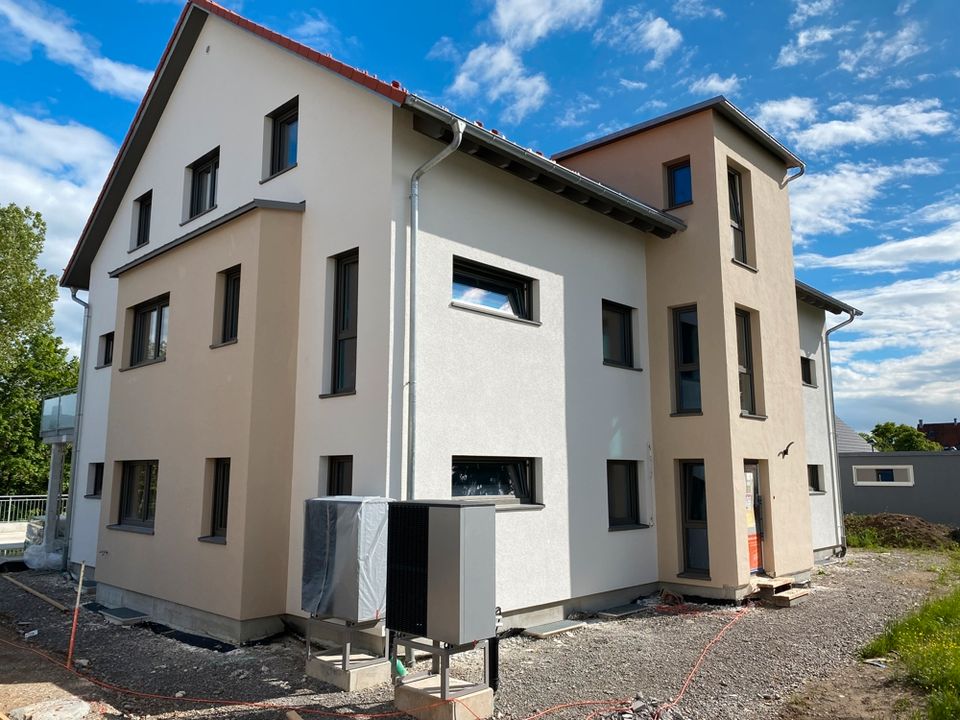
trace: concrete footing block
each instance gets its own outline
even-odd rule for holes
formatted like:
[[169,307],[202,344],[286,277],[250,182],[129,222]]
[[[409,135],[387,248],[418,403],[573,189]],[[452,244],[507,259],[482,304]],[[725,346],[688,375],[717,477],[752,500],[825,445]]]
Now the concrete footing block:
[[342,667],[342,655],[340,649],[313,653],[307,660],[305,673],[309,676],[348,691],[356,691],[388,683],[391,679],[391,667],[388,660],[362,651],[351,652],[350,665],[346,671]]
[[[419,720],[481,720],[493,717],[494,711],[494,694],[492,688],[486,687],[466,693],[445,701],[440,698],[440,678],[437,674],[409,681],[396,686],[394,704],[397,709]],[[472,684],[462,680],[450,678],[450,691],[454,692]]]

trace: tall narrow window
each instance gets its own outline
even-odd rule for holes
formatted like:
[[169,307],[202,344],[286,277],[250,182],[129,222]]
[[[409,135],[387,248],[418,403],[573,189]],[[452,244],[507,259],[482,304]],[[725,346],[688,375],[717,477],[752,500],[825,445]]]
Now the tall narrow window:
[[216,206],[219,162],[219,147],[196,161],[190,166],[191,174],[191,190],[190,194],[189,217],[191,218],[209,210]]
[[335,315],[332,393],[349,392],[355,390],[357,350],[358,300],[358,251],[354,250],[336,258]]
[[684,573],[697,575],[709,575],[709,558],[706,490],[704,465],[702,461],[681,462],[681,507],[684,551]]
[[640,526],[640,512],[637,462],[625,460],[607,460],[607,491],[609,528],[614,529]]
[[112,362],[114,347],[114,332],[110,332],[100,336],[99,351],[99,361],[97,367],[103,367],[110,366]]
[[603,363],[633,368],[632,308],[609,301],[603,299],[602,307]]
[[741,413],[752,415],[756,415],[756,402],[754,388],[753,354],[751,336],[751,318],[748,312],[741,310],[736,310],[736,317],[739,385]]
[[294,98],[269,116],[271,121],[271,150],[270,175],[276,174],[291,167],[297,163],[298,135],[298,98]]
[[152,190],[143,195],[135,201],[137,216],[137,221],[134,242],[134,248],[139,248],[149,243],[152,203]]
[[229,458],[216,458],[214,465],[214,475],[212,492],[211,515],[211,525],[210,536],[226,538],[228,515],[230,472],[231,462]]
[[822,466],[816,465],[807,465],[808,483],[810,493],[811,492],[823,492],[822,473]]
[[154,523],[156,502],[158,471],[158,460],[124,462],[121,487],[120,502],[119,524],[153,528]]
[[667,169],[668,201],[668,209],[692,203],[692,186],[691,169],[689,159],[675,164],[669,165]]
[[328,495],[332,496],[347,495],[353,495],[352,482],[352,472],[353,456],[332,456],[329,458],[328,473]]
[[809,386],[816,387],[815,368],[814,359],[802,356],[800,359],[801,369],[801,376],[803,384]]
[[732,232],[734,258],[740,262],[749,263],[747,252],[743,205],[742,181],[740,173],[732,169],[728,169],[728,185],[730,221]]
[[238,336],[239,308],[240,294],[240,281],[241,277],[240,266],[223,272],[224,279],[223,311],[221,335],[221,342],[225,343],[236,340]]
[[100,497],[102,493],[102,489],[104,470],[104,463],[92,463],[89,465],[88,484],[86,497]]
[[676,411],[680,413],[697,412],[701,411],[701,390],[697,308],[692,306],[674,310],[674,329],[676,392]]
[[168,330],[169,296],[162,297],[143,304],[134,309],[133,334],[131,348],[131,366],[164,359],[166,352]]

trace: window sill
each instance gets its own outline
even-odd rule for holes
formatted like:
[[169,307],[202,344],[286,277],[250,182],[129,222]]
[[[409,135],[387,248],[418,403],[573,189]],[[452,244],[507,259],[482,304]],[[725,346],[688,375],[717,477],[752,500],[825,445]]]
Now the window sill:
[[154,535],[154,529],[151,527],[145,527],[121,524],[106,525],[106,529],[141,534]]
[[697,411],[689,411],[675,412],[670,414],[670,417],[682,417],[699,416],[703,415],[702,409]]
[[450,303],[450,307],[458,309],[499,318],[519,323],[538,327],[542,324],[538,321],[523,318],[519,318],[513,315],[488,308],[473,305],[453,300]]
[[118,372],[126,372],[132,370],[137,369],[148,366],[162,363],[166,361],[166,357],[152,360],[144,361],[135,365],[131,365],[126,367],[121,367]]
[[628,525],[624,525],[612,526],[608,527],[608,532],[616,532],[629,531],[641,529],[649,529],[652,525],[642,524],[630,524]]
[[731,258],[731,262],[735,265],[755,273],[759,272],[758,268],[745,262],[739,260],[735,258]]
[[767,420],[769,418],[765,415],[759,414],[746,413],[741,411],[739,416],[744,419],[763,421]]
[[818,385],[810,383],[804,382],[802,382],[802,386],[814,389],[818,388]]
[[352,390],[348,390],[336,392],[327,393],[323,393],[318,396],[320,399],[324,399],[338,397],[349,396],[353,396],[357,394],[356,389]]
[[226,545],[226,538],[221,536],[202,536],[197,538],[198,541],[206,543],[213,544]]
[[207,209],[188,218],[180,223],[179,222],[180,228],[203,216],[208,214],[217,209],[217,205],[215,204]]
[[101,499],[101,494],[87,494],[83,495],[84,500],[85,499]]
[[149,241],[146,242],[128,249],[128,254],[131,254],[140,250],[141,250],[149,245]]
[[236,338],[229,340],[220,342],[212,344],[208,347],[211,349],[215,349],[231,345],[234,345],[238,343],[238,339]]
[[827,493],[824,491],[816,491],[812,490],[808,492],[810,496],[825,496]]
[[688,571],[677,573],[676,578],[691,579],[705,581],[711,581],[710,575],[706,573]]
[[512,512],[535,511],[539,511],[544,509],[546,505],[539,503],[499,503],[495,502],[495,512]]
[[602,365],[617,368],[638,372],[642,372],[643,368],[639,367],[635,367],[618,363],[612,361],[604,360]]
[[686,207],[693,205],[693,200],[675,205],[671,205],[665,208],[664,207],[664,211],[670,211]]
[[260,180],[259,183],[261,185],[269,181],[294,169],[298,166],[298,163],[293,163],[293,164],[266,177]]
[[107,364],[103,364],[94,366],[94,370],[98,370],[110,367],[112,366],[112,362]]

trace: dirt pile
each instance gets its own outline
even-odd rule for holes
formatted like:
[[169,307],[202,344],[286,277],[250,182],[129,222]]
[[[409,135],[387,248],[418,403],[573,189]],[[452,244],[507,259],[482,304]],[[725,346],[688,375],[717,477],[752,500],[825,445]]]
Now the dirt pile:
[[880,547],[938,550],[958,548],[957,539],[960,531],[949,526],[932,523],[916,516],[891,513],[882,513],[874,515],[863,515],[847,514],[844,519],[849,545],[856,547]]

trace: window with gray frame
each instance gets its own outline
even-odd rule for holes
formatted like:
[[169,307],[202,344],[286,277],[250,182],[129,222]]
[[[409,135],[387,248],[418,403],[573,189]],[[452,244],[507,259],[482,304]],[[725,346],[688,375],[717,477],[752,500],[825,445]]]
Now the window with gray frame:
[[101,496],[102,492],[104,469],[104,463],[101,462],[97,463],[90,463],[88,473],[88,484],[86,496],[92,498]]
[[532,458],[502,457],[472,457],[460,456],[452,458],[451,496],[456,497],[475,497],[511,499],[524,503],[533,502],[534,462]]
[[815,367],[815,363],[813,359],[808,357],[803,356],[800,358],[801,376],[803,384],[812,387],[816,387]]
[[673,310],[674,330],[676,401],[676,413],[694,413],[702,411],[697,307],[691,306]]
[[332,386],[331,392],[335,394],[355,391],[356,381],[358,302],[359,250],[353,250],[336,257],[335,302],[334,335],[333,340]]
[[754,372],[753,351],[751,335],[751,315],[746,311],[737,309],[736,314],[739,386],[741,413],[749,415],[757,415],[757,410],[754,383]]
[[217,458],[214,462],[214,471],[211,504],[210,536],[226,538],[227,529],[231,462],[230,458]]
[[532,279],[497,268],[454,256],[453,261],[452,296],[453,301],[501,313],[522,319],[532,320],[531,294]]
[[734,258],[742,263],[749,264],[749,260],[747,252],[746,232],[744,222],[743,194],[742,189],[742,179],[740,173],[728,167],[728,180],[729,210],[733,244]]
[[189,219],[197,216],[211,209],[216,206],[219,163],[219,146],[190,165],[191,177],[191,186],[189,210]]
[[690,161],[684,160],[667,166],[668,208],[674,208],[692,203],[692,181]]
[[169,307],[169,295],[165,295],[142,304],[134,308],[133,336],[131,346],[131,356],[130,365],[133,366],[165,359],[167,346]]
[[123,462],[118,523],[122,525],[149,528],[154,526],[156,504],[158,473],[158,460]]
[[680,463],[681,483],[681,505],[684,560],[684,573],[701,576],[709,576],[709,559],[706,486],[705,481],[705,469],[703,461],[684,461]]
[[99,355],[97,367],[105,367],[111,365],[114,351],[114,332],[110,332],[100,336],[99,349]]
[[607,492],[609,529],[618,529],[643,527],[640,517],[640,501],[638,475],[638,462],[630,460],[607,460]]
[[330,456],[328,462],[328,490],[327,494],[331,496],[347,496],[353,494],[352,481],[352,474],[353,456]]
[[298,136],[298,98],[294,98],[276,110],[269,116],[271,120],[271,153],[270,172],[271,176],[279,173],[297,164]]
[[223,272],[223,310],[221,326],[221,343],[235,341],[238,336],[240,290],[241,273],[240,265]]
[[808,483],[810,493],[811,492],[824,492],[822,474],[822,466],[818,465],[807,465]]
[[633,308],[607,300],[602,300],[602,309],[603,360],[605,364],[629,368],[633,368],[633,351],[632,316]]
[[137,222],[134,241],[134,248],[139,248],[144,246],[149,243],[152,205],[152,190],[142,195],[135,201],[137,216]]

